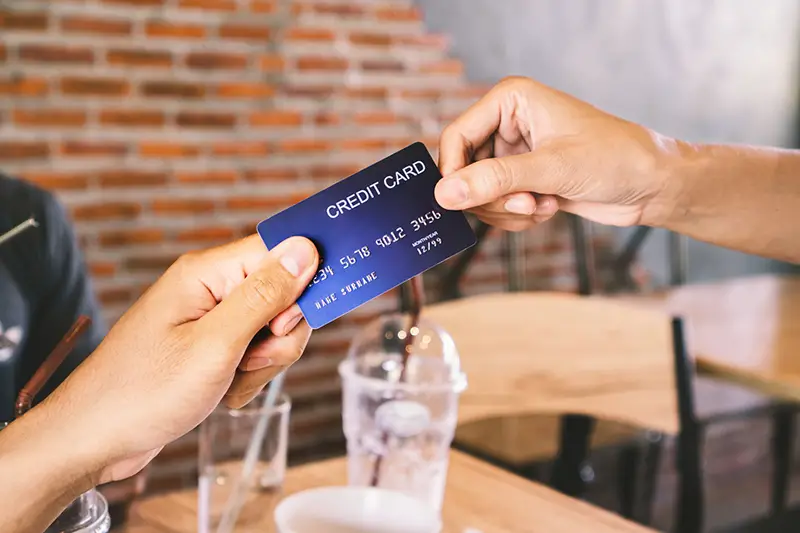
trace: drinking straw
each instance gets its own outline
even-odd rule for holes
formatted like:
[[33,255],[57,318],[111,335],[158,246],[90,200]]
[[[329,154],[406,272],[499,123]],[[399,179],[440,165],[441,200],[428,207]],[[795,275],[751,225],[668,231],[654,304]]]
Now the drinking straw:
[[[425,300],[424,295],[424,281],[421,275],[412,279],[410,283],[412,291],[411,306],[410,312],[411,316],[409,331],[404,342],[404,348],[402,356],[402,366],[398,382],[405,381],[407,365],[413,346],[415,336],[411,332],[418,326],[422,308]],[[376,457],[371,478],[371,487],[377,487],[380,480],[380,471],[383,455],[379,453]],[[389,436],[389,430],[384,430],[381,439],[383,448],[388,444]]]
[[228,500],[221,520],[217,529],[218,533],[232,533],[244,503],[253,473],[266,436],[270,416],[282,388],[285,372],[284,370],[270,383],[262,404],[260,417],[250,439],[246,452],[241,475]]
[[38,222],[32,217],[31,217],[0,236],[0,246],[14,237],[28,229],[32,227],[38,227]]
[[49,380],[73,349],[82,333],[90,326],[92,320],[87,316],[81,315],[76,322],[54,348],[19,393],[15,406],[15,417],[19,417],[29,410],[35,397]]

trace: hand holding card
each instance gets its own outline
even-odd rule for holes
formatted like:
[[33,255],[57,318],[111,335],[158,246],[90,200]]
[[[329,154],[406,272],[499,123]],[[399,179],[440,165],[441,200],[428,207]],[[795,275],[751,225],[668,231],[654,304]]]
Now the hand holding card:
[[321,327],[470,247],[476,243],[475,235],[462,212],[443,210],[434,199],[434,187],[442,177],[430,154],[422,143],[415,143],[260,223],[257,230],[267,247],[271,248],[290,236],[302,236],[311,240],[320,252],[321,263],[317,274],[297,302],[310,326],[315,329]]

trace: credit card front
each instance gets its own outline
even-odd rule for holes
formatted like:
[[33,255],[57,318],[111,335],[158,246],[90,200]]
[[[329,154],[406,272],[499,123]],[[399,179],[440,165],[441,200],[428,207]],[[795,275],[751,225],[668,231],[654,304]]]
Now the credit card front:
[[321,263],[317,274],[297,302],[309,324],[314,329],[321,327],[470,247],[476,243],[475,234],[462,212],[443,210],[434,198],[434,187],[442,177],[426,147],[421,143],[415,143],[400,151],[325,189],[289,208],[259,223],[257,229],[266,246],[270,249],[291,236],[304,236],[315,244],[321,256]]

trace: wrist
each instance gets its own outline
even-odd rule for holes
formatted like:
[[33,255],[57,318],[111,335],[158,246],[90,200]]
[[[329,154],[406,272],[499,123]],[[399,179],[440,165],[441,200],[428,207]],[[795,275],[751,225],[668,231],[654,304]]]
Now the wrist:
[[694,144],[653,133],[652,170],[653,192],[643,210],[642,215],[641,225],[669,229],[674,219],[685,215],[684,199],[691,184],[692,168],[699,164],[701,148]]
[[10,464],[14,464],[16,469],[27,476],[27,472],[44,473],[47,477],[47,483],[58,493],[65,498],[74,498],[97,485],[101,465],[97,462],[98,457],[86,440],[89,433],[80,428],[80,424],[65,413],[56,411],[53,403],[45,401],[7,426],[0,434],[0,459],[8,459]]

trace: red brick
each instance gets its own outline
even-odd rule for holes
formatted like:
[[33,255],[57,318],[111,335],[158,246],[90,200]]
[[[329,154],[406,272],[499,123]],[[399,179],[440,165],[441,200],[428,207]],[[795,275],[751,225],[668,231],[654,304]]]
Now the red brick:
[[160,6],[164,4],[166,0],[102,0],[103,3],[115,5],[125,5],[145,7],[156,6]]
[[308,172],[310,177],[314,179],[340,179],[351,175],[361,170],[361,167],[354,165],[319,165],[309,168]]
[[246,54],[219,52],[194,52],[187,55],[186,60],[186,65],[191,68],[208,70],[212,69],[225,70],[243,70],[247,67],[248,59]]
[[132,22],[122,19],[114,19],[85,16],[69,16],[62,20],[61,25],[61,29],[66,33],[80,33],[113,36],[129,35],[132,30]]
[[228,227],[206,227],[202,228],[195,228],[179,232],[176,239],[180,242],[205,243],[211,242],[228,241],[234,239],[235,233],[233,229]]
[[239,211],[284,208],[295,204],[309,196],[307,193],[298,192],[293,194],[285,196],[279,196],[273,195],[260,197],[254,196],[239,197],[229,198],[226,203],[226,207],[230,209]]
[[126,267],[130,270],[133,271],[163,272],[173,264],[177,260],[178,256],[176,254],[168,253],[167,254],[139,256],[129,257],[125,262]]
[[362,45],[386,47],[392,44],[392,36],[385,34],[377,33],[355,32],[350,35],[349,38],[350,42],[358,45]]
[[281,93],[286,96],[303,98],[322,99],[331,96],[335,93],[335,89],[333,86],[323,85],[311,85],[307,86],[303,85],[286,85],[281,88]]
[[0,79],[0,96],[33,97],[45,96],[48,92],[48,84],[46,80],[41,78],[18,76]]
[[267,168],[265,169],[254,169],[248,170],[245,174],[245,178],[249,181],[259,182],[282,181],[290,181],[298,179],[300,176],[297,170],[289,168]]
[[167,182],[167,175],[162,172],[127,170],[120,170],[115,170],[100,172],[98,175],[98,179],[102,187],[112,188],[123,187],[146,187],[162,185]]
[[303,118],[302,113],[295,111],[290,111],[270,110],[268,111],[258,111],[251,114],[249,121],[251,126],[258,127],[270,126],[281,127],[285,127],[298,126],[302,124]]
[[41,172],[33,172],[29,173],[23,173],[22,178],[48,190],[56,191],[67,190],[80,190],[88,188],[88,179],[86,175],[75,173]]
[[116,273],[117,267],[115,263],[109,262],[96,261],[92,261],[88,263],[89,270],[92,277],[99,278],[112,277]]
[[172,66],[173,60],[171,53],[167,51],[158,51],[142,49],[117,49],[108,51],[106,56],[107,62],[112,65],[116,65],[136,67],[149,67],[168,68]]
[[14,110],[13,116],[14,123],[19,126],[34,127],[80,127],[86,124],[86,112],[79,110],[47,109],[26,109],[24,110]]
[[100,303],[104,305],[111,305],[131,302],[135,297],[135,291],[128,287],[116,287],[112,288],[106,288],[102,289],[97,292],[97,298]]
[[387,88],[383,87],[347,87],[344,92],[346,96],[359,99],[385,99],[388,94]]
[[164,115],[161,111],[149,110],[120,110],[108,109],[101,111],[100,118],[100,122],[105,125],[113,125],[135,127],[153,127],[162,126],[165,121]]
[[179,6],[183,8],[198,9],[229,12],[236,11],[237,7],[236,4],[236,0],[180,0]]
[[349,63],[347,58],[335,57],[311,56],[297,57],[297,68],[301,70],[310,71],[343,71],[347,69]]
[[365,12],[365,8],[361,5],[354,3],[331,4],[329,3],[314,3],[309,6],[310,10],[320,14],[333,15],[344,17],[355,17],[362,16]]
[[116,219],[134,219],[139,215],[142,209],[140,204],[131,202],[104,202],[96,204],[89,204],[75,207],[72,211],[72,217],[76,220],[93,220]]
[[333,41],[335,38],[335,34],[332,30],[324,28],[294,27],[286,30],[284,34],[284,39],[290,41],[311,41],[316,42]]
[[127,230],[109,231],[101,233],[98,237],[98,241],[102,246],[109,247],[118,247],[139,244],[150,244],[164,241],[164,230],[156,228],[137,228]]
[[264,54],[259,57],[259,67],[262,71],[267,72],[279,72],[283,70],[285,65],[285,61],[281,56],[272,54]]
[[85,47],[66,46],[58,45],[39,45],[30,44],[26,45],[21,45],[18,52],[19,58],[24,61],[47,63],[91,64],[94,60],[94,54],[91,48]]
[[366,71],[395,72],[404,71],[406,67],[402,61],[396,60],[391,60],[369,59],[361,62],[361,68]]
[[256,156],[265,156],[270,152],[268,144],[264,142],[233,142],[223,142],[212,145],[212,154],[219,156],[235,156],[239,157]]
[[204,39],[207,34],[206,27],[195,24],[168,22],[170,21],[149,21],[146,25],[146,33],[149,37],[162,38],[195,39]]
[[139,152],[140,156],[148,158],[176,158],[197,156],[200,151],[199,147],[192,145],[179,143],[157,142],[142,142],[139,146]]
[[200,112],[187,112],[180,112],[176,118],[177,125],[188,128],[201,128],[224,129],[230,129],[234,127],[236,123],[236,115],[232,113]]
[[276,4],[275,0],[251,0],[250,5],[250,10],[255,13],[272,13],[276,11]]
[[243,24],[235,24],[231,23],[223,24],[219,29],[219,37],[230,39],[245,40],[266,41],[270,38],[271,32],[271,28],[265,25]]
[[60,87],[62,93],[75,96],[126,96],[130,91],[130,84],[126,79],[110,78],[88,77],[66,77],[61,80]]
[[154,200],[152,206],[153,213],[164,215],[181,215],[203,213],[209,213],[214,211],[214,204],[213,200],[203,199],[162,198]]
[[173,97],[183,99],[190,99],[203,98],[205,95],[205,88],[202,83],[171,81],[150,81],[142,84],[141,91],[144,96],[153,97]]
[[127,148],[124,144],[120,143],[100,141],[67,141],[62,144],[60,148],[60,154],[67,156],[79,156],[84,157],[121,156],[127,154]]
[[464,71],[464,65],[460,60],[449,59],[427,63],[420,65],[419,70],[425,73],[448,74],[461,75]]
[[434,89],[404,89],[400,91],[400,96],[407,99],[425,99],[434,100],[438,99],[443,96],[441,91]]
[[446,50],[449,44],[448,36],[435,34],[407,34],[393,37],[394,44],[413,46],[428,47],[440,50]]
[[278,143],[279,151],[288,152],[314,152],[330,150],[332,148],[332,144],[330,141],[309,139],[293,139],[291,140],[283,140]]
[[384,149],[388,146],[385,140],[377,138],[372,139],[350,139],[341,141],[340,146],[343,150],[375,150]]
[[21,141],[0,141],[0,160],[31,159],[35,159],[47,157],[50,153],[50,149],[48,144],[44,142],[34,141],[29,142]]
[[275,88],[271,85],[260,83],[236,82],[228,82],[226,83],[220,83],[217,88],[217,96],[224,98],[240,98],[247,99],[252,98],[254,99],[272,97],[275,93]]
[[228,184],[236,182],[238,179],[238,174],[234,171],[207,171],[203,172],[180,172],[176,175],[178,182],[193,184]]
[[48,27],[48,18],[46,12],[15,11],[5,10],[0,10],[0,30],[3,34],[8,31],[45,31]]
[[361,125],[380,125],[393,124],[401,122],[400,117],[393,113],[388,111],[376,111],[372,112],[357,113],[354,117],[354,123]]
[[314,123],[321,126],[330,125],[339,125],[342,121],[341,117],[337,114],[332,112],[321,112],[314,116]]
[[419,9],[412,7],[388,6],[380,7],[375,10],[375,15],[379,20],[388,21],[401,21],[414,22],[422,20],[422,15]]

